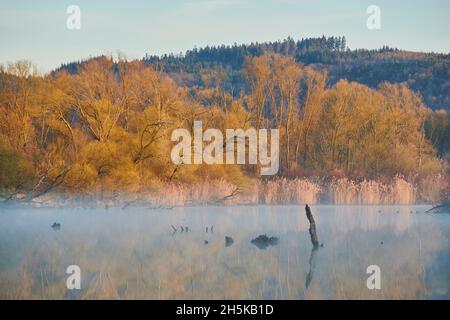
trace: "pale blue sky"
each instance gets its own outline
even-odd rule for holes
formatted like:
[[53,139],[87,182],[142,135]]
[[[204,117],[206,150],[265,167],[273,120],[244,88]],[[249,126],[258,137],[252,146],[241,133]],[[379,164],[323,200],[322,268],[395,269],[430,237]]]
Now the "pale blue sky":
[[[119,50],[131,58],[141,58],[145,53],[156,54],[184,51],[188,49],[210,45],[272,41],[291,37],[295,39],[318,36],[346,36],[348,45],[352,48],[378,48],[385,45],[416,51],[450,52],[450,1],[446,0],[247,0],[119,0],[0,0],[0,64],[28,58],[37,65],[40,71],[47,71],[63,63],[101,54],[114,54]],[[381,30],[371,31],[366,28],[366,9],[373,3],[381,8]],[[78,5],[81,10],[81,30],[67,30],[66,25],[68,5]]]

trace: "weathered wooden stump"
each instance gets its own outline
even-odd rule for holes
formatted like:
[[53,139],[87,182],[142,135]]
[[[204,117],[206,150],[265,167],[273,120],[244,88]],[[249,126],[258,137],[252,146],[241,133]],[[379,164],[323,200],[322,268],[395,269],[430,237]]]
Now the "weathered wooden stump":
[[313,245],[314,248],[318,248],[319,246],[319,241],[317,236],[316,227],[315,221],[310,209],[310,208],[306,203],[305,209],[307,218],[310,224],[309,233],[310,233],[311,241]]
[[309,232],[311,240],[313,247],[312,247],[310,256],[309,261],[309,271],[306,277],[305,287],[308,289],[312,281],[315,269],[316,263],[316,254],[319,248],[319,242],[317,234],[315,221],[313,215],[312,215],[310,207],[306,204],[305,208],[306,214],[306,216],[310,224]]

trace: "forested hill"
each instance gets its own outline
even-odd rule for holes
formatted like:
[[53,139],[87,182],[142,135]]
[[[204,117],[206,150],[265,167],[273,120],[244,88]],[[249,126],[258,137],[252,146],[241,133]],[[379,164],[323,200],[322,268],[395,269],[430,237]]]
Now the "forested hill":
[[[330,86],[342,78],[352,81],[356,81],[374,88],[384,81],[395,83],[406,82],[411,89],[420,93],[428,106],[435,110],[442,108],[450,111],[450,54],[422,53],[405,51],[386,47],[375,50],[358,49],[352,50],[348,48],[345,37],[322,37],[320,38],[309,38],[296,41],[290,38],[281,41],[228,46],[197,48],[188,51],[184,54],[171,54],[159,56],[147,55],[142,59],[147,62],[168,73],[181,85],[190,86],[205,85],[205,81],[215,81],[220,78],[222,87],[237,96],[242,90],[247,91],[243,68],[246,57],[258,56],[268,52],[272,52],[295,57],[297,61],[307,65],[312,65],[318,69],[328,69]],[[61,67],[75,74],[81,63],[71,63]]]

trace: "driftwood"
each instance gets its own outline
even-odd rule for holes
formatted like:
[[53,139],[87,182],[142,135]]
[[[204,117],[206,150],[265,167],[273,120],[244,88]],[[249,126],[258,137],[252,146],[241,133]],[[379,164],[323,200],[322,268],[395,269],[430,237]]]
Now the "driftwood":
[[446,202],[444,202],[444,203],[434,207],[424,212],[427,213],[450,213],[450,201]]
[[229,200],[231,200],[235,197],[241,194],[241,190],[239,188],[235,188],[231,193],[221,198],[216,199],[205,203],[203,204],[209,205],[213,205],[222,204]]
[[[24,193],[24,197],[18,198],[16,197],[26,191],[16,191],[8,195],[0,195],[1,201],[3,203],[7,203],[11,201],[18,203],[28,203],[46,194],[60,186],[64,181],[66,176],[72,168],[70,167],[66,167],[53,179],[49,179],[48,172],[42,175],[32,189],[28,193]],[[22,189],[23,185],[19,185],[15,187],[18,189]],[[46,182],[46,185],[42,185]]]

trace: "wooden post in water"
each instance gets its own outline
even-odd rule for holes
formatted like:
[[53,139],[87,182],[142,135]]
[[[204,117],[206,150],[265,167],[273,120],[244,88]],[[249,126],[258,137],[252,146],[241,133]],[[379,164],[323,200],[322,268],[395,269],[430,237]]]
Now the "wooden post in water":
[[316,226],[314,218],[311,212],[310,207],[306,204],[305,208],[306,214],[306,216],[310,224],[309,232],[310,234],[311,240],[313,247],[312,246],[309,262],[309,271],[306,277],[306,281],[305,283],[306,289],[308,289],[312,281],[316,263],[315,262],[316,258],[316,254],[319,248],[319,243],[316,230]]
[[311,212],[310,207],[306,204],[305,208],[306,214],[306,216],[310,224],[309,232],[310,234],[312,244],[315,249],[319,247],[319,243],[316,230],[316,226],[314,218]]

